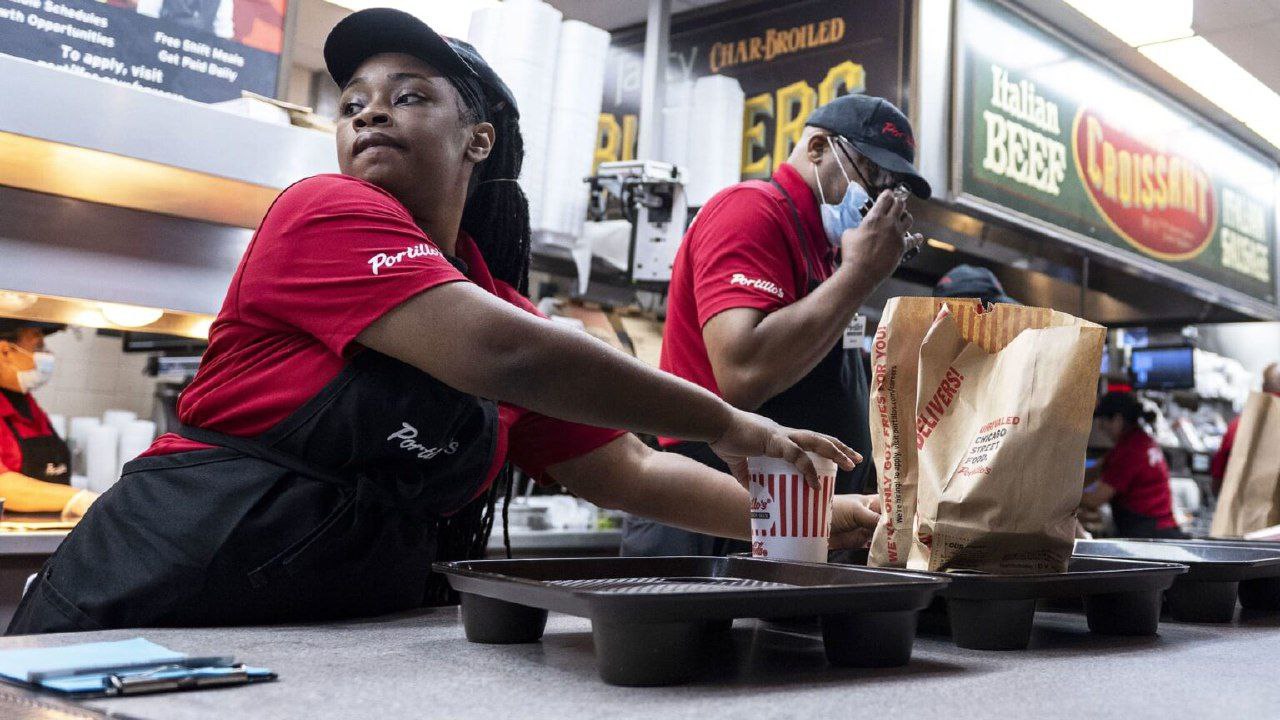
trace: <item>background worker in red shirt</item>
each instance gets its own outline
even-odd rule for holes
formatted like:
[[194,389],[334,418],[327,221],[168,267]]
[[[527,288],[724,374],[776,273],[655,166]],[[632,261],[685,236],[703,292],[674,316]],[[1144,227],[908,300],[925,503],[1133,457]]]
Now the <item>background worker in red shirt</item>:
[[1169,468],[1160,446],[1141,426],[1140,421],[1154,422],[1155,413],[1144,408],[1137,396],[1130,392],[1112,391],[1101,398],[1095,411],[1095,422],[1100,430],[1115,443],[1103,460],[1099,478],[1085,488],[1081,504],[1092,510],[1110,502],[1118,537],[1139,538],[1185,538],[1174,517]]
[[[910,123],[899,110],[883,98],[847,94],[812,112],[798,144],[770,181],[746,181],[723,190],[704,205],[685,236],[673,266],[660,367],[716,393],[736,407],[760,413],[779,422],[831,434],[865,455],[869,452],[868,387],[860,350],[866,322],[855,316],[865,300],[923,238],[907,234],[912,222],[903,197],[891,191],[901,183],[920,198],[930,197],[930,187],[913,165],[915,144]],[[734,548],[728,541],[665,526],[646,519],[627,518],[622,553],[632,555],[721,554]],[[716,468],[724,465],[705,444],[661,438],[662,446]],[[873,491],[868,462],[838,476],[837,493]],[[859,210],[872,197],[876,201],[864,220]]]
[[[1212,480],[1212,492],[1216,495],[1220,493],[1239,424],[1241,418],[1237,417],[1230,422],[1219,447],[1211,461],[1210,472]],[[1262,377],[1262,391],[1275,395],[1280,396],[1280,363],[1272,363],[1263,370]]]
[[45,350],[44,339],[46,335],[61,330],[66,326],[18,319],[0,318],[0,497],[5,498],[5,510],[20,512],[45,512],[60,513],[67,519],[81,517],[97,496],[90,491],[70,487],[70,453],[64,440],[58,436],[31,391],[46,383],[53,371],[54,356]]

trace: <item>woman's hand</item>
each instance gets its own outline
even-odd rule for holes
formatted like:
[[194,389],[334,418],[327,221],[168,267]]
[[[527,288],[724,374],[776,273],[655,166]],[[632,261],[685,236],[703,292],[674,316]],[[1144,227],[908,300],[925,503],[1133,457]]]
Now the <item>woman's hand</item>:
[[718,439],[710,444],[711,449],[727,463],[733,475],[745,488],[748,484],[747,458],[753,456],[765,456],[783,459],[795,465],[801,472],[810,486],[817,488],[819,481],[817,471],[806,452],[811,452],[835,462],[840,469],[851,470],[863,457],[839,440],[817,432],[787,428],[765,417],[744,411],[735,410],[730,414],[727,426]]
[[878,495],[859,495],[848,494],[835,496],[832,508],[832,522],[830,540],[830,550],[842,549],[859,548],[865,546],[871,537],[880,515],[880,499]]

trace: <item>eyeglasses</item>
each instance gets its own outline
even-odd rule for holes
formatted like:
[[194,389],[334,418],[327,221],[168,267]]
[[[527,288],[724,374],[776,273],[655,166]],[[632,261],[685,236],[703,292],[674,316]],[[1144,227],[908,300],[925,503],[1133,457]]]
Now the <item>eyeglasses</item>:
[[834,145],[838,147],[863,182],[868,184],[867,192],[874,197],[878,196],[880,192],[886,189],[893,189],[896,195],[901,190],[906,191],[905,185],[897,181],[891,173],[877,166],[876,177],[870,180],[864,176],[854,158],[845,146],[848,141],[838,135],[832,135]]

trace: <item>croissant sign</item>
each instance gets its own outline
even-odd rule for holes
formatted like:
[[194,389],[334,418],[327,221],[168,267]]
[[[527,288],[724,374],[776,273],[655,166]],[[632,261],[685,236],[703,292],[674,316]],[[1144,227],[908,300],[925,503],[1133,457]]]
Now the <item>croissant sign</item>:
[[1256,299],[1258,313],[1280,313],[1280,287],[1277,283],[1279,168],[1270,156],[1216,128],[1213,123],[1022,16],[997,0],[958,0],[955,91],[959,100],[951,122],[960,156],[954,157],[952,196],[1048,240],[1106,252],[1107,260],[1156,272],[1168,267],[1186,273],[1204,290],[1237,303]]
[[1154,147],[1141,139],[1111,126],[1090,108],[1081,106],[1075,117],[1072,135],[1077,171],[1094,207],[1115,232],[1141,252],[1167,260],[1185,260],[1197,256],[1209,246],[1216,228],[1217,205],[1210,175],[1191,159]]

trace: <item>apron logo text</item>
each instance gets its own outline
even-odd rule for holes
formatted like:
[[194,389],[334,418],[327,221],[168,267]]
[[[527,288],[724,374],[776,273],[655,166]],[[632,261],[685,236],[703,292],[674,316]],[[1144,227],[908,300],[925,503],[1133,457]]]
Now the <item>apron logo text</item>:
[[402,421],[402,428],[387,437],[388,442],[399,440],[399,447],[411,453],[416,453],[419,459],[428,460],[433,458],[440,454],[451,455],[457,451],[459,444],[456,440],[450,442],[446,447],[428,447],[417,442],[419,431],[411,425]]

